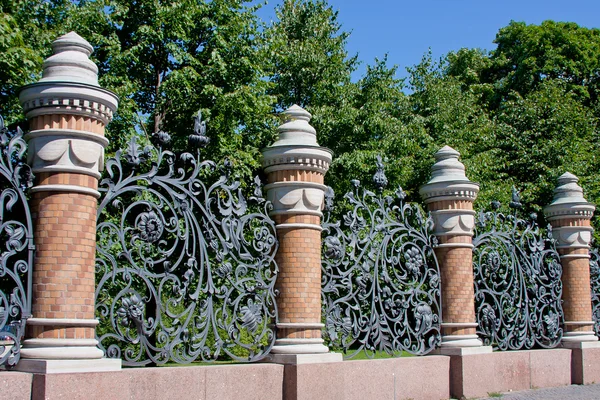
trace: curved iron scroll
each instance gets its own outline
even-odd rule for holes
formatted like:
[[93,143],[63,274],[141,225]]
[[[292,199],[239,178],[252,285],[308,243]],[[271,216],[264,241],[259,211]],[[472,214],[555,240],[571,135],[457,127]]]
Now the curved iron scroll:
[[25,192],[32,184],[33,176],[29,167],[25,162],[27,147],[22,131],[18,128],[15,132],[9,132],[0,115],[0,178],[1,191],[0,198],[0,366],[15,366],[20,358],[20,344],[25,331],[26,320],[30,317],[31,307],[32,273],[34,251],[32,219]]
[[[98,223],[96,311],[101,323],[97,329],[98,342],[108,357],[122,358],[124,365],[164,364],[168,362],[189,363],[197,360],[211,361],[222,355],[243,361],[257,361],[269,352],[275,338],[272,326],[277,322],[274,286],[277,272],[274,256],[278,247],[274,223],[267,215],[270,205],[262,196],[260,179],[255,179],[253,193],[248,204],[238,181],[232,181],[229,171],[231,166],[227,161],[215,183],[204,183],[217,168],[213,161],[200,161],[199,154],[184,153],[177,155],[167,150],[147,148],[141,149],[133,139],[126,151],[119,151],[106,165],[108,177],[101,182],[102,195],[98,213]],[[196,133],[189,138],[190,146],[201,146],[208,141],[197,118]],[[169,142],[170,135],[160,132],[152,136],[160,146]]]
[[[564,319],[561,302],[562,288],[561,278],[562,272],[559,255],[556,249],[550,226],[545,231],[536,224],[537,215],[532,214],[529,220],[519,218],[516,211],[512,214],[505,214],[497,211],[500,205],[497,201],[491,205],[496,209],[490,212],[481,212],[477,215],[475,228],[473,258],[476,311],[478,326],[477,332],[486,345],[492,345],[501,350],[530,349],[534,347],[552,348],[558,345],[562,337],[562,323]],[[518,193],[514,191],[511,207],[520,208]]]
[[592,309],[592,315],[594,323],[594,331],[596,336],[600,336],[600,254],[598,248],[593,245],[590,249],[590,271],[591,287]]
[[441,341],[440,332],[441,308],[439,267],[433,248],[438,242],[432,234],[433,220],[424,214],[419,205],[404,203],[405,193],[399,187],[394,197],[381,195],[387,181],[380,158],[377,171],[373,179],[379,191],[378,195],[361,187],[358,181],[353,181],[356,190],[345,195],[352,208],[343,217],[343,221],[332,222],[330,213],[333,200],[333,191],[328,189],[326,199],[326,218],[323,224],[322,283],[322,296],[326,326],[324,334],[332,347],[341,348],[350,358],[363,351],[372,358],[377,350],[398,356],[404,351],[414,354],[425,354],[433,350]]

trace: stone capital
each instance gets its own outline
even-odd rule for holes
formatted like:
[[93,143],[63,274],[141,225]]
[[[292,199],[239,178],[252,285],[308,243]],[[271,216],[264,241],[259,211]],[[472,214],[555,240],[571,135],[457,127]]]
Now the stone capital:
[[465,174],[465,167],[459,160],[460,153],[448,146],[445,146],[435,154],[436,163],[432,166],[432,176],[429,182],[421,187],[419,192],[426,204],[439,201],[446,201],[463,200],[474,201],[479,191],[479,185],[469,180]]
[[[104,128],[112,118],[118,104],[118,99],[115,94],[98,86],[98,67],[88,58],[94,49],[84,38],[72,32],[58,38],[52,45],[54,54],[44,61],[42,78],[38,82],[22,87],[18,97],[28,119],[34,119],[32,130],[25,137],[28,143],[28,162],[32,167],[33,174],[48,173],[64,173],[90,175],[98,180],[104,167],[104,151],[109,141],[103,136]],[[32,191],[69,191],[100,196],[96,190],[63,183],[59,184],[35,186]]]
[[451,236],[460,235],[473,236],[473,232],[475,223],[475,212],[471,210],[453,209],[447,209],[441,210],[430,211],[434,222],[434,234],[437,236]]
[[73,31],[54,40],[52,45],[54,54],[44,61],[42,78],[38,82],[25,86],[20,90],[19,98],[27,118],[43,115],[55,114],[84,115],[101,120],[104,125],[108,124],[117,108],[119,98],[113,93],[100,87],[98,83],[98,67],[88,58],[93,50],[92,46],[84,39]]
[[544,208],[544,212],[547,218],[550,222],[565,219],[591,219],[596,206],[591,203],[587,202],[583,195],[583,190],[578,184],[578,177],[568,172],[566,172],[558,178],[558,184],[554,191],[554,197],[551,204]]
[[282,113],[286,120],[278,129],[279,137],[272,145],[267,148],[262,150],[263,158],[263,166],[266,173],[276,172],[282,170],[298,170],[315,171],[325,175],[332,161],[332,151],[318,145],[315,130],[309,123],[311,114],[297,105],[293,105]]
[[[588,249],[591,241],[593,228],[587,224],[575,223],[578,221],[588,221],[592,218],[595,206],[587,201],[583,195],[583,190],[578,184],[578,178],[572,174],[567,172],[558,178],[558,184],[554,191],[554,197],[552,203],[543,209],[548,220],[553,226],[553,235],[558,241],[558,248],[581,249]],[[575,222],[571,224],[569,221]]]

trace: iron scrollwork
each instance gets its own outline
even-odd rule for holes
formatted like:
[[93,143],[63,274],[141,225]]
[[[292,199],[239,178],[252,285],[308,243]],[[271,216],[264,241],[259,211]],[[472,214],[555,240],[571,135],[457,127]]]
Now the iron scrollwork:
[[596,336],[600,336],[600,255],[597,245],[596,247],[594,242],[590,250],[590,272],[591,288],[592,310],[592,315],[594,323],[594,331]]
[[500,350],[530,349],[534,347],[552,348],[559,344],[563,334],[562,325],[564,318],[561,302],[562,290],[562,268],[550,226],[545,230],[538,227],[536,213],[531,214],[529,220],[519,218],[517,210],[522,207],[518,193],[514,188],[510,207],[515,210],[513,214],[506,214],[498,211],[500,202],[492,202],[493,211],[477,213],[474,240],[473,260],[476,312],[478,324],[477,333],[486,345],[492,345]]
[[[157,148],[139,146],[134,138],[127,149],[119,152],[105,163],[108,177],[102,181],[99,189],[102,193],[98,211],[98,222],[96,311],[101,323],[97,330],[98,341],[108,357],[122,358],[124,365],[144,365],[214,360],[223,355],[242,361],[256,361],[267,355],[275,340],[273,326],[277,321],[274,286],[278,269],[274,257],[278,246],[274,222],[267,216],[271,206],[262,196],[260,179],[255,178],[253,195],[245,197],[240,182],[231,178],[231,163],[225,162],[217,179],[211,184],[206,182],[219,170],[214,162],[200,160],[200,151],[177,154],[162,148],[170,143],[170,134],[159,131],[151,137]],[[208,143],[205,126],[198,115],[193,133],[188,140],[191,147],[196,149]]]
[[0,198],[0,366],[9,367],[16,365],[20,358],[21,340],[25,332],[26,321],[31,315],[32,270],[34,251],[32,219],[25,191],[32,186],[33,175],[25,161],[27,146],[20,128],[13,132],[8,131],[0,115],[0,147],[1,151],[0,162],[1,191]]
[[355,190],[344,195],[352,208],[343,217],[343,221],[331,221],[333,191],[329,188],[326,193],[326,217],[323,225],[322,284],[322,296],[325,319],[325,335],[333,348],[341,348],[350,358],[363,351],[372,358],[378,350],[397,356],[404,351],[414,354],[425,354],[433,350],[441,341],[440,331],[441,309],[439,266],[434,251],[438,241],[432,233],[433,221],[418,205],[405,202],[406,193],[399,187],[394,196],[382,195],[387,182],[382,161],[378,157],[377,170],[373,178],[378,194],[362,188],[358,180],[353,181]]

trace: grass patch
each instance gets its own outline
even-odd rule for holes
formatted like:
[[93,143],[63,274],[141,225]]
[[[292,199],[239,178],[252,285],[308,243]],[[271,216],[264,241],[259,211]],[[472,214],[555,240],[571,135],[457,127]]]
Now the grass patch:
[[499,392],[488,392],[488,397],[495,398],[499,398],[503,397],[503,394]]

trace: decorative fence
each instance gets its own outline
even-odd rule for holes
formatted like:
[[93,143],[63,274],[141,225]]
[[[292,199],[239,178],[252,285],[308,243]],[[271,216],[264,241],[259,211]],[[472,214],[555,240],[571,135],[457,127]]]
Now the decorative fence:
[[[418,205],[404,202],[405,193],[399,187],[394,196],[383,196],[387,182],[380,159],[374,179],[378,194],[363,188],[357,180],[353,181],[356,190],[343,196],[351,206],[340,221],[332,221],[333,193],[330,189],[326,201],[326,218],[323,224],[323,302],[326,337],[332,347],[342,349],[349,359],[364,350],[371,357],[379,350],[393,355],[400,355],[402,351],[420,355],[430,353],[440,342],[441,305],[439,268],[435,253],[437,239],[432,233],[433,220],[426,216]],[[473,266],[478,334],[485,344],[501,350],[530,349],[536,347],[553,348],[561,342],[564,317],[561,303],[562,285],[561,281],[562,269],[550,226],[545,230],[538,226],[535,213],[527,220],[518,217],[518,210],[521,206],[516,190],[510,206],[515,212],[508,215],[498,211],[500,204],[494,201],[492,212],[478,212],[473,243]],[[598,277],[597,254],[592,257],[592,269]],[[594,293],[600,293],[600,287],[594,287]]]
[[478,213],[476,220],[473,255],[476,313],[479,326],[478,334],[486,345],[492,345],[500,350],[510,350],[529,349],[536,347],[552,348],[558,345],[562,337],[563,312],[561,303],[562,285],[561,281],[562,269],[550,226],[545,230],[540,228],[536,222],[537,215],[532,214],[528,220],[518,217],[518,210],[521,206],[517,193],[513,190],[513,200],[510,204],[514,214],[507,214],[497,211],[501,204],[493,202],[494,211]]
[[25,333],[26,320],[31,316],[33,259],[34,246],[33,241],[33,225],[26,194],[27,189],[31,187],[33,177],[25,159],[27,146],[23,138],[23,133],[18,127],[16,131],[11,132],[5,127],[3,118],[0,117],[0,229],[0,365],[14,366],[19,362],[21,341]]
[[[193,152],[175,153],[167,149],[171,137],[163,131],[152,135],[153,146],[140,147],[134,137],[128,146],[106,162],[106,178],[101,182],[97,224],[96,295],[97,339],[108,357],[121,358],[126,366],[211,361],[223,356],[240,361],[256,361],[266,357],[274,343],[277,312],[275,283],[278,269],[275,260],[278,245],[275,224],[268,215],[272,205],[263,198],[260,179],[254,179],[249,195],[231,175],[231,165],[227,160],[221,165],[201,158],[201,149],[208,141],[199,114],[188,142]],[[406,195],[400,187],[391,195],[384,194],[388,182],[380,159],[373,180],[376,191],[370,191],[354,180],[354,190],[344,195],[346,211],[340,221],[334,221],[333,191],[328,189],[322,238],[322,293],[324,336],[332,348],[343,350],[349,359],[362,351],[371,357],[380,351],[399,357],[403,352],[426,355],[440,345],[442,316],[440,276],[432,218],[416,204],[405,202]],[[476,218],[473,255],[477,332],[485,344],[504,350],[557,347],[563,335],[561,266],[551,228],[539,228],[534,214],[528,220],[518,217],[520,202],[515,192],[510,215],[500,212],[496,202],[491,212],[480,212]],[[3,184],[0,200],[0,233],[3,246],[0,258],[0,365],[12,366],[18,362],[27,318],[31,317],[33,260],[33,225],[26,194],[33,177],[24,159],[27,148],[21,131],[9,132],[0,118],[0,172]],[[600,258],[597,247],[590,250],[593,315],[598,336],[600,316]]]
[[271,204],[262,197],[261,181],[255,178],[253,195],[245,196],[239,181],[232,180],[229,161],[220,166],[200,158],[200,148],[208,143],[204,125],[197,115],[194,133],[188,138],[189,146],[197,151],[176,154],[166,149],[171,138],[165,131],[154,134],[152,138],[157,147],[140,148],[134,137],[126,150],[120,151],[106,163],[107,177],[101,181],[97,226],[98,235],[96,269],[96,310],[100,323],[97,329],[98,342],[108,357],[122,358],[124,365],[138,365],[174,363],[189,363],[196,360],[209,361],[224,356],[243,361],[257,361],[268,353],[275,340],[274,325],[277,319],[274,285],[277,277],[277,267],[274,258],[278,246],[274,224],[267,214]]
[[418,205],[404,202],[406,195],[400,187],[393,196],[382,195],[387,183],[380,158],[373,180],[377,190],[377,194],[366,189],[356,180],[352,181],[356,189],[344,196],[351,208],[340,221],[332,221],[333,191],[329,190],[326,199],[326,218],[323,224],[322,300],[325,323],[324,334],[332,347],[342,349],[350,358],[363,351],[372,358],[378,350],[394,355],[400,355],[403,351],[420,355],[430,353],[440,342],[440,272],[434,249],[437,242],[432,233],[433,222]]

